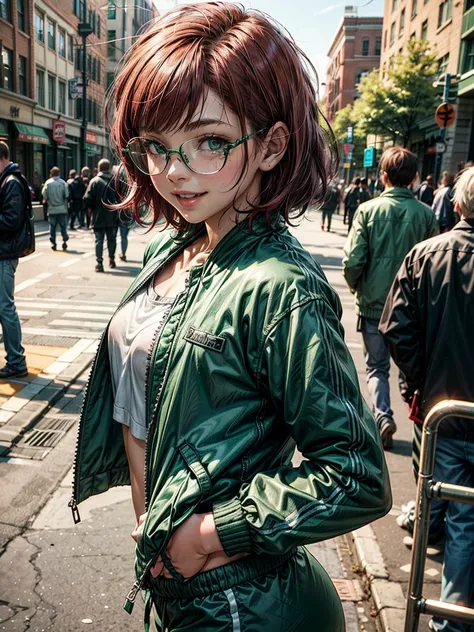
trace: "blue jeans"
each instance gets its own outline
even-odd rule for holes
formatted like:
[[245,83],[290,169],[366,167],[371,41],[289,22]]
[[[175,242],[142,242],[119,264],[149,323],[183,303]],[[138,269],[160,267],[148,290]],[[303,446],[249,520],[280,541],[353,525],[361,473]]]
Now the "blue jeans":
[[[444,601],[474,607],[474,505],[449,501],[446,516],[446,539],[441,594],[441,600]],[[439,437],[437,443],[435,470],[435,480],[468,487],[474,487],[474,442]],[[474,632],[474,625],[445,620],[435,616],[433,620],[436,630],[447,632]]]
[[21,343],[21,329],[20,322],[14,302],[14,290],[15,272],[18,265],[18,259],[13,259],[9,260],[0,260],[0,324],[2,329],[3,341],[6,352],[6,367],[16,370],[21,370],[26,369],[26,364],[25,351]]
[[361,317],[359,327],[362,334],[366,364],[366,371],[368,388],[372,403],[376,423],[383,417],[393,418],[393,412],[391,408],[390,399],[389,374],[390,368],[390,355],[382,335],[378,331],[379,320]]
[[107,247],[110,260],[115,258],[116,242],[118,227],[114,227],[104,228],[98,228],[94,227],[96,256],[98,264],[102,264],[103,260],[103,250],[105,237],[107,237]]
[[121,223],[120,227],[121,247],[121,251],[122,255],[125,255],[128,247],[128,234],[130,229],[129,226],[123,225]]
[[65,244],[68,240],[67,226],[68,222],[68,213],[64,213],[60,214],[49,215],[50,233],[50,240],[52,244],[56,244],[56,233],[58,225],[60,229],[63,241]]

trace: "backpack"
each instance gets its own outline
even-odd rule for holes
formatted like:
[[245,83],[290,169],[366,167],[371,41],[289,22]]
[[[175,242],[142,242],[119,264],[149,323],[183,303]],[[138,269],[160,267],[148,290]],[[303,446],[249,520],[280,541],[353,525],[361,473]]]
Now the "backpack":
[[24,225],[25,233],[25,246],[17,257],[19,258],[27,256],[35,252],[35,238],[34,223],[33,221],[34,215],[32,203],[31,192],[27,181],[25,177],[18,168],[3,173],[0,177],[0,191],[3,187],[10,176],[14,176],[19,181],[22,186],[24,195],[24,207],[25,221]]

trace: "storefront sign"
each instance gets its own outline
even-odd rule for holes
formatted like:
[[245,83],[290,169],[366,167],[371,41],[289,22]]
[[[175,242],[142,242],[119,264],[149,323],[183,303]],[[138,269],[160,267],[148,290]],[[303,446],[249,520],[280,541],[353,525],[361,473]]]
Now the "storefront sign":
[[18,118],[20,115],[20,107],[10,106],[10,114],[12,117],[13,118]]
[[54,120],[53,123],[52,130],[53,140],[58,143],[63,143],[66,139],[66,126],[64,121],[58,120]]
[[97,134],[93,132],[86,131],[86,143],[96,145],[97,143]]
[[69,95],[72,100],[76,100],[77,99],[82,98],[83,92],[83,85],[81,81],[80,83],[78,78],[68,80]]

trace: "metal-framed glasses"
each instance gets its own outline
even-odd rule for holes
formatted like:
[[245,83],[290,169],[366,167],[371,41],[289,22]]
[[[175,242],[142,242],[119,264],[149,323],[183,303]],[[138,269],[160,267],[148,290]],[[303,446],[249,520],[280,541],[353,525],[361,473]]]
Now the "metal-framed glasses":
[[219,136],[210,134],[186,141],[177,149],[167,149],[160,141],[141,137],[132,138],[122,150],[122,153],[129,157],[134,166],[144,174],[152,176],[162,174],[167,168],[172,154],[178,155],[184,164],[192,171],[198,174],[207,175],[218,173],[226,164],[230,151],[251,138],[267,130],[263,129],[244,136],[230,143]]

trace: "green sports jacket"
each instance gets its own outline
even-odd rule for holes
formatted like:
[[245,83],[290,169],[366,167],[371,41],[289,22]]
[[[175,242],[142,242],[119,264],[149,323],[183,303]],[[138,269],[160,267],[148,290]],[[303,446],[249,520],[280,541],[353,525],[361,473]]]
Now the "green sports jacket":
[[[213,511],[222,546],[229,556],[239,553],[283,555],[301,545],[320,541],[357,528],[386,514],[392,505],[389,480],[380,440],[372,417],[360,393],[356,370],[344,341],[340,301],[319,266],[280,221],[269,227],[263,219],[256,219],[250,232],[247,220],[234,228],[221,240],[204,264],[191,268],[185,291],[177,296],[158,340],[152,341],[147,364],[146,405],[148,424],[145,480],[147,517],[136,547],[136,580],[125,606],[130,612],[136,593],[147,586],[148,571],[165,548],[174,530],[193,513]],[[73,495],[70,504],[75,520],[79,520],[76,504],[113,486],[129,484],[129,473],[120,424],[113,420],[113,400],[106,331],[99,346],[84,397],[77,443]],[[123,305],[164,265],[204,229],[200,227],[187,237],[178,239],[170,229],[155,235],[145,251],[144,266],[121,301]],[[290,464],[296,445],[304,458],[298,468]],[[175,578],[180,578],[164,555],[165,562]]]

